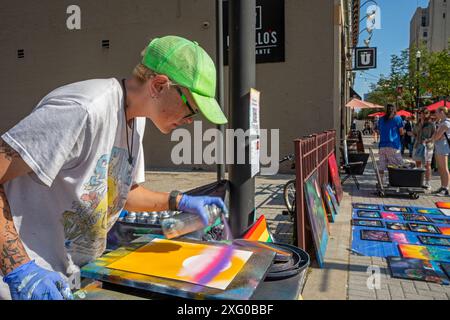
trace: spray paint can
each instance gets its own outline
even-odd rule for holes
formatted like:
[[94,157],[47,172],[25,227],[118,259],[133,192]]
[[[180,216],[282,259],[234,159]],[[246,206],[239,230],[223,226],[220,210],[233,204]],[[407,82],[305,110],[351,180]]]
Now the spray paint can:
[[[191,213],[179,213],[161,220],[161,227],[164,234],[167,239],[177,238],[178,237],[207,227],[202,221],[199,215]],[[221,209],[214,205],[207,206],[205,207],[209,215],[208,224],[209,226],[217,220],[221,213]]]
[[147,223],[147,219],[149,218],[149,213],[147,212],[142,212],[139,214],[137,214],[137,222],[143,224]]
[[132,223],[136,222],[136,213],[134,212],[127,212],[129,213],[125,216],[124,220],[127,222]]

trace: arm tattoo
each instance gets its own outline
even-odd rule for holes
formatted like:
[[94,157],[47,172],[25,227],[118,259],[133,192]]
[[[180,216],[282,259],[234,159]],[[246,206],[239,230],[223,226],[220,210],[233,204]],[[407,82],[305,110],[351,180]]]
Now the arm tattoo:
[[3,154],[6,159],[10,161],[14,158],[20,157],[18,153],[13,149],[5,142],[1,139],[0,140],[0,154]]
[[3,186],[0,184],[0,269],[4,275],[8,274],[12,270],[30,260],[21,241],[15,228],[10,209]]

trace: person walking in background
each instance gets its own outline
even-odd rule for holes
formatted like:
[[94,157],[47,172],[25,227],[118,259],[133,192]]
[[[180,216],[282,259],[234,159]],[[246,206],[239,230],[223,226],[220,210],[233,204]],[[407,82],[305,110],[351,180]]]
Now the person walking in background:
[[402,144],[401,153],[403,157],[405,149],[405,148],[408,149],[409,153],[409,157],[412,157],[413,147],[413,135],[412,131],[413,129],[413,125],[411,119],[411,117],[409,117],[403,122],[404,126],[405,133],[402,140]]
[[[434,144],[430,139],[436,131],[435,126],[430,120],[431,112],[425,109],[425,110],[419,112],[419,121],[414,127],[412,132],[415,139],[413,150],[413,159],[415,160],[417,168],[421,168],[423,163],[426,171],[425,174],[425,182],[424,187],[430,190],[431,166],[431,161],[432,163]],[[427,143],[424,141],[428,141]]]
[[377,116],[375,116],[373,124],[373,130],[374,144],[376,144],[380,141],[378,139],[379,135],[378,128],[379,117]]
[[396,115],[396,107],[392,104],[387,104],[385,108],[385,115],[378,121],[378,128],[380,133],[379,152],[379,165],[381,181],[383,181],[384,172],[387,168],[388,165],[394,165],[401,166],[403,163],[403,159],[401,155],[401,138],[404,134],[403,123],[401,117]]
[[435,157],[441,182],[441,186],[438,190],[434,191],[437,196],[448,196],[449,194],[448,186],[449,182],[448,156],[450,153],[450,146],[448,140],[449,135],[450,137],[450,121],[448,117],[449,110],[445,107],[440,107],[436,112],[436,116],[438,120],[437,130],[433,135],[431,139],[425,141],[428,142],[434,142],[435,148]]

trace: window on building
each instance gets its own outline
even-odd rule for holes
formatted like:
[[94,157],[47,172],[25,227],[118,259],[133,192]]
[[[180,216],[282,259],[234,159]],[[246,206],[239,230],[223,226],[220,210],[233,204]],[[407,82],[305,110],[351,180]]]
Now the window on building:
[[427,31],[424,31],[423,33],[423,37],[427,37],[428,35]]
[[443,13],[443,17],[445,20],[446,17],[446,13]]
[[422,16],[421,25],[423,27],[427,26],[426,25],[426,16]]

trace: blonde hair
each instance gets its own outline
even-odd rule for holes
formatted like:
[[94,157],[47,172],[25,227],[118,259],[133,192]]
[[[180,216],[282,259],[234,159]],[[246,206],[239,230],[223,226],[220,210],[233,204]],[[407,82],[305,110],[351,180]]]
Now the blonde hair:
[[438,110],[442,112],[448,117],[449,111],[447,107],[443,106],[441,107],[439,107]]

